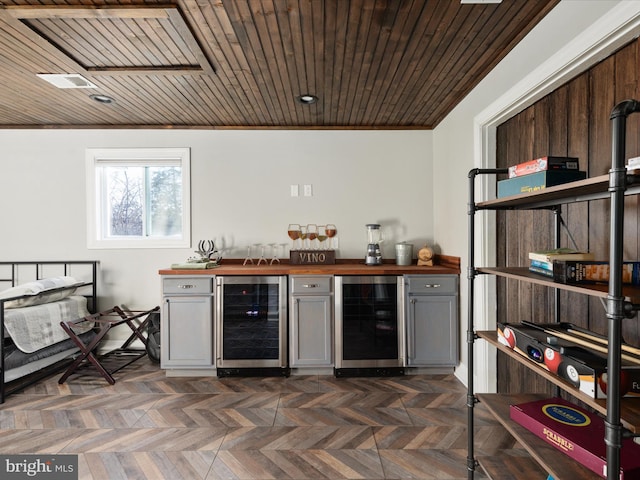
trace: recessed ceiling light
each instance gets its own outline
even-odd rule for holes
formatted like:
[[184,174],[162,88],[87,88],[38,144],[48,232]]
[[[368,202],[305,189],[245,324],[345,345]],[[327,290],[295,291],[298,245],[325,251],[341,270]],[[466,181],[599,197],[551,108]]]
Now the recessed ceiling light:
[[64,89],[91,88],[97,88],[97,86],[79,74],[37,74],[38,77],[50,83],[58,88]]
[[315,103],[318,101],[318,97],[314,95],[310,94],[303,94],[297,97],[296,98],[296,99],[299,103],[307,105]]
[[115,103],[115,99],[106,95],[98,94],[91,94],[93,95],[88,96],[93,100],[100,103],[107,104]]

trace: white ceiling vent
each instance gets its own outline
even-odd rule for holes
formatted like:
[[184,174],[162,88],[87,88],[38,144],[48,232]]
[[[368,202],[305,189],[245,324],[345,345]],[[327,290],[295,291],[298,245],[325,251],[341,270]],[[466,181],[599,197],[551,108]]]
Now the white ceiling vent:
[[57,87],[62,89],[73,88],[97,88],[97,86],[79,74],[37,74],[37,76]]

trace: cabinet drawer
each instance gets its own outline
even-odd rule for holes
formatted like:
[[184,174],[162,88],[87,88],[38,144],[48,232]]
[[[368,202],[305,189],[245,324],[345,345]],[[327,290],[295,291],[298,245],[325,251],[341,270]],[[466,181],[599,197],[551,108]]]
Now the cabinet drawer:
[[409,294],[421,294],[442,295],[447,294],[458,295],[458,279],[457,275],[410,275],[406,276],[407,292]]
[[332,289],[332,276],[291,276],[291,294],[312,294],[331,293]]
[[204,294],[213,292],[213,277],[179,277],[177,278],[163,278],[163,294]]

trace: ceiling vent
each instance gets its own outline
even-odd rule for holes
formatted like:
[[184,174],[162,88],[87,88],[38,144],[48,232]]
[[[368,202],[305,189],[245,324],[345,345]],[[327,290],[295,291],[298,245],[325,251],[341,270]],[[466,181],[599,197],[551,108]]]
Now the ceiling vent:
[[75,88],[97,88],[97,86],[79,74],[37,74],[37,76],[57,87],[62,89]]

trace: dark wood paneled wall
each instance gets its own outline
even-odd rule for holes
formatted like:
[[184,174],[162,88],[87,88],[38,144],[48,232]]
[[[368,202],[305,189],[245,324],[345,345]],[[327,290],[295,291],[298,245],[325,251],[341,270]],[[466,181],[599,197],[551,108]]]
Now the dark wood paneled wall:
[[[505,167],[544,155],[579,156],[581,167],[590,177],[606,174],[611,166],[611,111],[618,102],[640,96],[639,64],[640,56],[640,42],[636,40],[499,126],[497,132],[497,167]],[[526,266],[529,251],[554,247],[554,214],[549,211],[500,212],[498,216],[497,251],[499,266]],[[553,290],[513,280],[498,279],[498,318],[510,322],[522,321],[553,322],[556,300]],[[599,259],[609,260],[609,199],[564,206],[562,216],[578,247],[594,252]],[[559,298],[560,319],[602,333],[607,332],[607,321],[603,304],[599,300],[573,293],[561,292]],[[552,387],[538,376],[500,354],[498,360],[498,391],[502,393],[528,391],[553,393]],[[625,260],[640,260],[638,237],[638,198],[633,197],[626,199],[625,228]],[[627,123],[627,158],[640,155],[640,114],[629,116]],[[636,317],[625,321],[623,331],[625,341],[640,347],[640,331]],[[564,229],[561,235],[561,246],[572,246]]]

